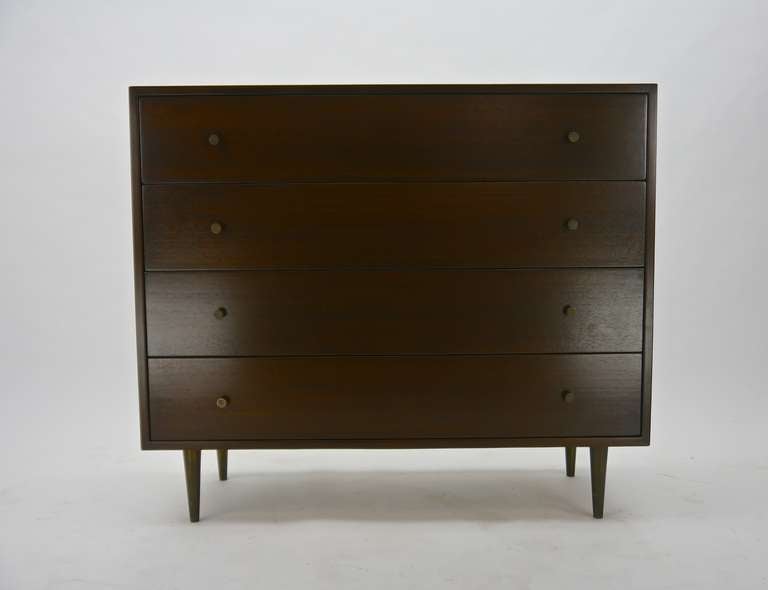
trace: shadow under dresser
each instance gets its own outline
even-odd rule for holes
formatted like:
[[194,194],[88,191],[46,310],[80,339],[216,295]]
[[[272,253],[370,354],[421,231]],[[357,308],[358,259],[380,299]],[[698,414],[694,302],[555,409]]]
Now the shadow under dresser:
[[228,449],[289,448],[414,448],[559,446],[565,449],[567,475],[574,476],[576,447],[590,447],[593,516],[602,518],[608,447],[650,444],[655,175],[656,84],[625,85],[518,85],[131,87],[130,104],[136,306],[142,448],[183,450],[190,520],[199,520],[201,449],[217,449],[220,479],[226,480]]

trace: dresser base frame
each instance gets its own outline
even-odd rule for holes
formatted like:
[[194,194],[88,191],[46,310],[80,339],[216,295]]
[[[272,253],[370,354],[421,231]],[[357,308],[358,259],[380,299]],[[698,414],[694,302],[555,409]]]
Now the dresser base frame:
[[[596,520],[603,518],[608,446],[590,446],[590,455],[593,516]],[[200,487],[201,449],[182,449],[184,463],[189,516],[190,522],[198,522],[200,511]],[[217,449],[217,457],[219,477],[220,481],[227,481],[228,457],[228,449]],[[572,478],[575,474],[576,446],[566,446],[566,475]]]

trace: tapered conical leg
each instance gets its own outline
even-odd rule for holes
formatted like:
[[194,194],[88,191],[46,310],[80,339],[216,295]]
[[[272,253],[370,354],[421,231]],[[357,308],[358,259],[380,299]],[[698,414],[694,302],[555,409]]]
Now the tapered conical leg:
[[601,446],[599,447],[590,447],[591,479],[592,493],[593,517],[599,519],[603,517],[606,473],[607,463],[608,447]]
[[227,480],[228,460],[228,449],[217,449],[217,457],[219,477],[220,480],[223,481]]
[[188,502],[189,516],[191,522],[199,522],[200,493],[200,475],[201,451],[197,449],[183,449],[183,454]]
[[566,466],[566,473],[568,477],[574,477],[575,473],[576,449],[578,447],[572,446],[565,446]]

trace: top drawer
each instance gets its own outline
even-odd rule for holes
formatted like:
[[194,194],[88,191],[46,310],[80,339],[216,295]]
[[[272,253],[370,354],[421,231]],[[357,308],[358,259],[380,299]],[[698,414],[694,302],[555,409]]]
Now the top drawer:
[[643,180],[646,173],[647,94],[604,94],[435,94],[233,95],[147,96],[140,99],[141,152],[142,180],[146,183],[185,181],[339,181],[432,180],[459,181],[484,180]]

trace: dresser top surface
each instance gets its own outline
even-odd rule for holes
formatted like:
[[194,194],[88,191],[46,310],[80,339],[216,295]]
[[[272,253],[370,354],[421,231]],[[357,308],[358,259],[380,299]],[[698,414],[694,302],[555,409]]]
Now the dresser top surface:
[[632,93],[655,94],[657,90],[657,83],[622,83],[620,84],[414,84],[338,85],[310,85],[194,86],[130,86],[131,96],[184,95],[248,95],[271,94],[432,94],[546,94],[569,93]]

